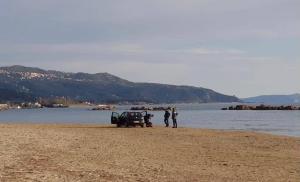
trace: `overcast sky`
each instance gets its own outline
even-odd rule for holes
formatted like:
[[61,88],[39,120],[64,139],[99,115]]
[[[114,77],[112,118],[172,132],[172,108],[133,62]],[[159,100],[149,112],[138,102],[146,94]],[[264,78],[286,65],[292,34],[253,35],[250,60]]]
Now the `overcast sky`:
[[139,82],[152,82],[199,86],[213,89],[226,94],[244,97],[266,94],[287,94],[300,92],[300,0],[295,0],[0,0],[0,66],[17,65],[32,66],[70,72],[108,72],[129,80]]

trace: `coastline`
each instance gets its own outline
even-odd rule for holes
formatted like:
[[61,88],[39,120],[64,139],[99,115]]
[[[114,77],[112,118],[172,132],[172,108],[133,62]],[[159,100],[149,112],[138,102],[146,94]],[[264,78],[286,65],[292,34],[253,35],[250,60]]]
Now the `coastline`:
[[6,124],[0,123],[0,167],[0,181],[20,181],[24,180],[59,181],[91,181],[99,179],[105,181],[215,181],[300,181],[300,138],[242,131],[233,131],[187,128],[180,128],[176,129],[160,127],[148,128],[116,128],[110,125],[86,124]]

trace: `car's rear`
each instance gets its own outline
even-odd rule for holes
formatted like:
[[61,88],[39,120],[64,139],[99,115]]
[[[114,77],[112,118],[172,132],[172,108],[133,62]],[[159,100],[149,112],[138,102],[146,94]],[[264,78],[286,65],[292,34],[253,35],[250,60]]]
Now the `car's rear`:
[[128,119],[129,125],[135,126],[139,126],[144,127],[144,121],[143,116],[141,112],[129,112],[129,117]]

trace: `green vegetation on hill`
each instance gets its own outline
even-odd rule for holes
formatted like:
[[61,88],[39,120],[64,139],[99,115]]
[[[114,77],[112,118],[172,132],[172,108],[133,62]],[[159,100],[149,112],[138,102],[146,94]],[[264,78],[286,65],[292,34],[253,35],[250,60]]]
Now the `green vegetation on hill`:
[[12,101],[10,102],[20,101],[37,100],[41,98],[46,99],[61,97],[65,97],[73,100],[82,101],[114,103],[123,103],[127,102],[132,103],[138,102],[157,103],[196,103],[219,102],[235,102],[240,100],[233,96],[229,96],[221,94],[209,89],[187,86],[181,86],[150,83],[137,83],[128,81],[107,73],[90,74],[84,73],[67,73],[55,71],[47,71],[37,68],[33,68],[18,66],[13,66],[11,67],[4,67],[0,68],[0,101],[3,102]]

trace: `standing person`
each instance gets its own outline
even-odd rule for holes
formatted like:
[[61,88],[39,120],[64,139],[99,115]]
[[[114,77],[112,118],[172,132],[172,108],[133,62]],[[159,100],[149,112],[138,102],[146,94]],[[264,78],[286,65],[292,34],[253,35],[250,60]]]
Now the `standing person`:
[[175,109],[174,107],[172,110],[172,116],[173,124],[173,128],[177,128],[177,118],[178,114]]
[[167,109],[166,111],[165,109],[164,120],[166,127],[169,127],[169,121],[170,113]]

